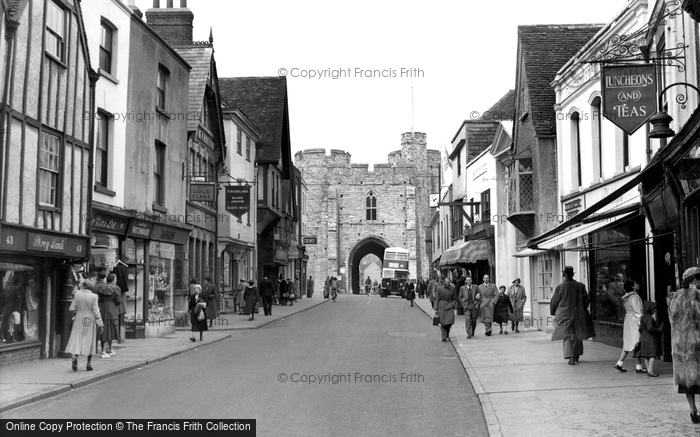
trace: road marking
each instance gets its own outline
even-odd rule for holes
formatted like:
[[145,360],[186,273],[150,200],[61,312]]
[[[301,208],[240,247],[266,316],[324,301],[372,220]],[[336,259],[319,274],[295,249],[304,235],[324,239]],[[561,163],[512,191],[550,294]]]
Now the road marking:
[[368,301],[367,300],[366,304],[369,304],[372,300],[371,296]]

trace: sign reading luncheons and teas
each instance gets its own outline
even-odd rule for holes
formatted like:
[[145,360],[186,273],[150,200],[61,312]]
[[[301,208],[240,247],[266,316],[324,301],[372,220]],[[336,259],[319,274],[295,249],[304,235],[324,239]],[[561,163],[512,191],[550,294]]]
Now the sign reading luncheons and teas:
[[[657,100],[656,67],[650,63],[640,65],[614,66],[603,66],[602,71],[603,116],[628,134],[631,135],[647,122],[650,117],[656,113]],[[601,114],[592,114],[593,117],[599,117]]]

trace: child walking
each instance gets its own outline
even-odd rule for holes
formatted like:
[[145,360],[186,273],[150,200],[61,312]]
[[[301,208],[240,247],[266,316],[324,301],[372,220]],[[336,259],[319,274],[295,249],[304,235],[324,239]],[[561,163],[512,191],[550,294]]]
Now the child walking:
[[640,329],[639,327],[641,347],[639,355],[645,360],[648,377],[658,377],[659,375],[654,372],[654,363],[656,358],[659,354],[659,338],[662,332],[663,327],[659,325],[652,315],[656,313],[656,303],[645,301],[643,304],[643,315],[640,321]]

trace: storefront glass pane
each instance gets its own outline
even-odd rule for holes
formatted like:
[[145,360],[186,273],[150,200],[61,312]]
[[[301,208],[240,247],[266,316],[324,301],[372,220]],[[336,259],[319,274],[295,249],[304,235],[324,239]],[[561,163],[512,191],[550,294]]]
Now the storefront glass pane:
[[149,268],[149,287],[148,296],[149,320],[154,321],[159,321],[165,319],[169,319],[173,317],[173,310],[174,298],[172,278],[173,276],[173,261],[175,257],[175,244],[157,242],[151,241],[149,247],[149,253],[150,257]]
[[32,267],[24,265],[8,263],[0,263],[0,281],[2,288],[0,292],[0,347],[26,341],[33,341],[39,339],[40,292],[39,285]]
[[[621,299],[624,294],[624,282],[630,279],[632,273],[630,267],[630,246],[623,243],[630,243],[629,227],[623,226],[608,230],[595,233],[591,236],[593,248],[603,247],[595,252],[596,291],[595,296],[595,315],[598,320],[620,322],[624,320],[625,312],[623,303]],[[641,281],[644,277],[635,279]],[[619,282],[617,276],[621,274]],[[635,272],[641,275],[642,272]]]
[[144,275],[144,266],[140,265],[135,266],[130,266],[128,269],[127,284],[129,291],[123,294],[125,301],[126,309],[125,320],[129,322],[137,320],[143,320]]

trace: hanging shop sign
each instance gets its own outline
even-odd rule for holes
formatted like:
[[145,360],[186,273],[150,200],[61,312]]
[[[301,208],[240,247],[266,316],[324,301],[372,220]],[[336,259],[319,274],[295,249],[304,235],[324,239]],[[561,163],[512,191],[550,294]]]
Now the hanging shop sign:
[[[657,93],[656,74],[656,66],[651,64],[642,65],[614,66],[602,66],[603,116],[631,136],[636,131],[656,112]],[[601,115],[593,114],[593,118]]]
[[133,237],[146,239],[150,238],[151,233],[153,229],[153,223],[141,220],[133,219],[129,227],[128,235]]
[[250,206],[250,186],[225,186],[225,207],[226,211],[235,216],[240,218],[245,214],[249,212]]
[[304,245],[308,245],[317,244],[317,237],[315,236],[311,237],[302,237],[303,243]]
[[189,197],[190,201],[213,202],[215,201],[216,193],[216,185],[212,183],[197,183],[191,182],[189,188]]

